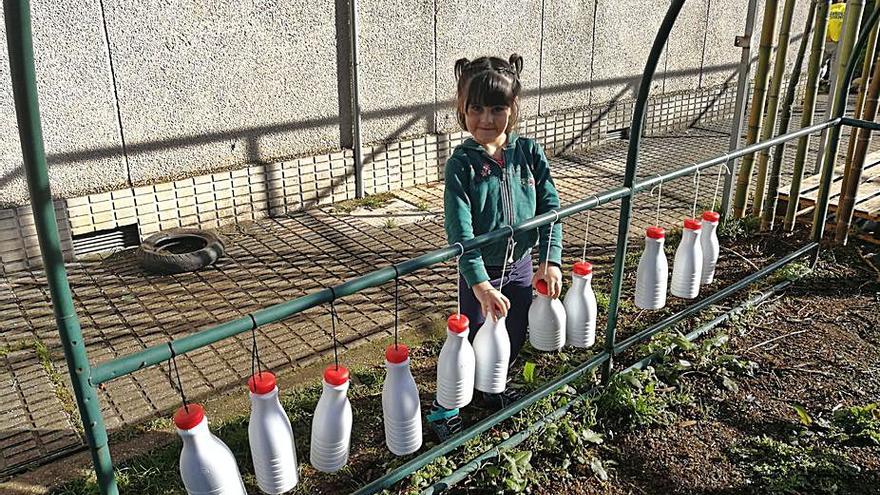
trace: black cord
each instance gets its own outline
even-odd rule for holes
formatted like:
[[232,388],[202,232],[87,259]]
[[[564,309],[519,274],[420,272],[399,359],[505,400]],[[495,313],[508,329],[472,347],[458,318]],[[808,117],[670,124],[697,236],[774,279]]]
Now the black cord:
[[331,299],[330,304],[331,321],[332,333],[333,344],[334,358],[335,365],[337,370],[339,369],[338,350],[337,344],[336,327],[336,319],[337,317],[334,303],[335,299],[335,293],[334,295],[334,299]]
[[256,337],[256,332],[257,324],[255,319],[252,314],[248,314],[252,322],[252,344],[251,367],[251,376],[256,376],[256,372],[259,371],[259,379],[262,380],[262,368],[260,360]]
[[399,273],[398,268],[394,265],[391,266],[394,268],[395,274],[395,300],[394,323],[394,341],[395,349],[399,348],[398,347],[398,325],[399,303]]
[[172,364],[176,375],[177,385],[178,391],[182,399],[184,410],[189,413],[187,398],[183,389],[178,367],[176,363],[176,352],[173,347],[172,342],[168,342],[168,345],[171,355],[168,372],[169,381],[171,381],[173,387],[173,380],[171,374]]

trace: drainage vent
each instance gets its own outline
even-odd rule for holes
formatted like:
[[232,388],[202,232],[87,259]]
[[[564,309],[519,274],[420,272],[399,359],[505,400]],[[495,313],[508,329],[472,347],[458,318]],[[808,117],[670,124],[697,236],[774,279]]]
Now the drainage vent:
[[620,128],[607,131],[606,136],[606,140],[629,140],[629,127]]
[[114,229],[104,230],[82,234],[73,236],[73,248],[76,256],[80,256],[88,254],[121,249],[138,246],[140,243],[139,233],[137,224],[133,224],[118,227]]

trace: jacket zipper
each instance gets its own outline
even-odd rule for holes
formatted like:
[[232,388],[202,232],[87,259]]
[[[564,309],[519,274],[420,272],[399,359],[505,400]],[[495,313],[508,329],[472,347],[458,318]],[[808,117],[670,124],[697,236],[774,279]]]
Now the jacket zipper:
[[[504,159],[504,167],[502,167],[502,179],[501,183],[502,187],[502,194],[503,198],[502,203],[502,209],[506,216],[509,225],[512,226],[514,223],[512,207],[512,201],[510,185],[508,176],[507,165],[508,160],[505,154]],[[509,256],[505,263],[511,263],[513,259],[514,255],[511,248]]]

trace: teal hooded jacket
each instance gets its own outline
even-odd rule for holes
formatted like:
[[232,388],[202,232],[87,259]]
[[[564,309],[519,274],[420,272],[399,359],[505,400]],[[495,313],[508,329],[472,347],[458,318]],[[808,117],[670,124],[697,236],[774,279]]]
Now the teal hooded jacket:
[[[548,161],[541,146],[531,139],[519,137],[512,131],[503,149],[504,169],[490,156],[480,144],[470,138],[455,148],[445,167],[445,185],[444,198],[445,228],[450,245],[461,242],[502,227],[519,223],[533,217],[560,208],[559,196],[551,177]],[[539,245],[539,261],[544,262],[547,258],[549,240],[549,261],[561,267],[562,239],[561,223],[553,226],[552,239],[548,239],[550,226],[546,225],[534,230],[519,233],[514,238],[515,246],[507,261],[511,262],[531,253],[532,246]],[[489,280],[486,266],[503,266],[508,241],[503,240],[465,253],[460,259],[460,272],[469,286]]]

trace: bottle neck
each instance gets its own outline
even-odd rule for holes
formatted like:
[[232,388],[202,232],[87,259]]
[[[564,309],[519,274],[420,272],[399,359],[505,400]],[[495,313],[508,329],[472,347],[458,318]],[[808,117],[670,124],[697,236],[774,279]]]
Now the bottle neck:
[[280,404],[278,398],[279,392],[277,386],[271,391],[264,394],[256,394],[252,392],[250,394],[251,401],[253,409],[263,409],[275,406],[276,404]]
[[204,418],[199,424],[192,428],[184,430],[180,429],[177,430],[184,444],[197,446],[210,439],[211,435],[208,426],[207,418]]

